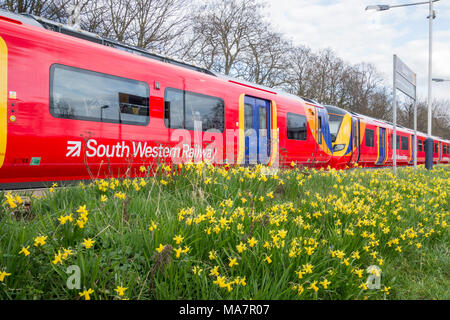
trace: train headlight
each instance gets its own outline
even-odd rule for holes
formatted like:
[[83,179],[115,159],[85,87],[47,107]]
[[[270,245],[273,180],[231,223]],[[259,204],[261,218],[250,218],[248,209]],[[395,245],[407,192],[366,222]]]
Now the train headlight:
[[336,144],[335,146],[334,144],[333,151],[333,152],[340,151],[344,149],[345,148],[345,144]]

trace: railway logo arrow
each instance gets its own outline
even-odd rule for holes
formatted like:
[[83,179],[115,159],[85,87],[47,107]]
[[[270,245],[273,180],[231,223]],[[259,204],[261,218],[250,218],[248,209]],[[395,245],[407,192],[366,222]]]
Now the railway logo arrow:
[[70,157],[68,156],[75,157],[79,157],[81,153],[81,141],[68,141],[67,144],[67,150],[66,157]]

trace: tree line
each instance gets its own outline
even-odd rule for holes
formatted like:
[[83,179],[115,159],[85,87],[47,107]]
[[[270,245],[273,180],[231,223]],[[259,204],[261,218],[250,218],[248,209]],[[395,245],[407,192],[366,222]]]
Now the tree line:
[[[188,0],[101,0],[97,1],[79,0],[0,0],[0,8],[19,13],[27,13],[74,25],[88,31],[160,54],[170,56],[213,71],[269,87],[281,89],[292,94],[313,99],[321,103],[339,106],[344,109],[392,122],[392,88],[373,64],[364,62],[356,64],[346,62],[330,49],[315,50],[306,46],[293,44],[269,22],[264,10],[265,0],[199,0],[195,2]],[[433,100],[433,134],[450,139],[450,100]],[[408,128],[413,128],[413,107],[411,103],[400,103],[398,110],[398,123]],[[427,132],[427,103],[421,98],[418,102],[418,131]]]

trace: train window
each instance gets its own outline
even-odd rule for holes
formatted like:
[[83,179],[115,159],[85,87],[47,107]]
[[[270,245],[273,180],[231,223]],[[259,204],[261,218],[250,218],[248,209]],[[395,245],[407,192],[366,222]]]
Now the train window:
[[245,104],[244,111],[244,124],[245,136],[251,136],[253,131],[253,105],[249,104]]
[[299,140],[307,140],[307,124],[306,117],[302,115],[291,113],[287,113],[287,135],[288,139]]
[[165,123],[168,128],[183,128],[189,130],[194,130],[194,123],[197,122],[201,123],[202,132],[213,128],[222,132],[224,131],[224,100],[219,98],[182,90],[171,88],[167,88],[165,91]]
[[438,153],[438,145],[436,142],[434,145],[434,153]]
[[423,144],[422,140],[418,140],[418,151],[421,152],[423,151],[423,145],[422,142]]
[[[396,149],[399,150],[400,148],[400,137],[397,133],[396,144]],[[393,134],[391,134],[390,137],[391,142],[390,147],[392,150],[393,148]]]
[[180,91],[169,89],[165,89],[165,103],[164,101],[165,108],[165,115],[164,119],[166,127],[171,128],[184,128],[184,95],[179,92]]
[[373,147],[374,145],[374,130],[368,129],[366,129],[365,132],[365,145],[369,147]]
[[50,70],[50,102],[49,104],[50,112],[54,117],[61,118],[125,124],[142,125],[147,125],[149,121],[149,86],[144,82],[119,77],[87,70],[57,64],[53,64]]
[[329,125],[332,142],[335,142],[342,122],[343,120],[343,116],[330,113],[329,114]]
[[409,142],[408,144],[409,139],[408,137],[402,136],[401,137],[401,150],[408,150],[409,148]]

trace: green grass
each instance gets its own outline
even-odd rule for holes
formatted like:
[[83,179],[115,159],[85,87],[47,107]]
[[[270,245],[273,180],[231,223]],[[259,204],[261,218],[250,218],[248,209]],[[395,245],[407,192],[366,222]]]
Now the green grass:
[[[448,233],[450,166],[439,166],[432,170],[401,168],[395,178],[389,169],[377,170],[324,171],[292,169],[279,171],[276,175],[263,174],[265,168],[216,168],[203,165],[186,165],[182,168],[159,167],[159,176],[120,180],[98,180],[75,187],[59,187],[40,196],[20,194],[22,202],[12,194],[3,194],[0,210],[0,280],[2,272],[8,273],[0,283],[0,299],[83,299],[79,293],[92,288],[91,299],[417,299],[448,299],[450,261],[448,249],[449,237]],[[370,275],[366,270],[371,264],[381,268],[381,288],[373,289],[363,287]],[[67,267],[77,265],[81,271],[81,289],[67,288]],[[81,218],[80,206],[87,206],[87,221],[82,229],[75,222]],[[53,264],[55,256],[66,249],[72,250],[72,254]],[[34,246],[37,236],[47,236],[44,246]],[[57,218],[70,214],[74,219],[62,225]],[[95,241],[93,247],[87,249],[82,242],[89,238]],[[115,290],[119,286],[127,288],[123,298]],[[177,234],[184,238],[179,245],[174,239]],[[252,238],[258,241],[252,248],[247,240]],[[29,246],[29,256],[18,252]],[[218,267],[219,276],[210,274],[214,267]],[[229,261],[236,257],[237,265],[230,267]],[[239,253],[238,246],[246,243],[246,249]],[[298,274],[312,265],[312,272]],[[164,248],[160,253],[156,250],[161,244]],[[193,267],[203,271],[194,274]],[[210,252],[215,252],[215,257],[210,260]],[[158,227],[148,230],[154,223]]]

